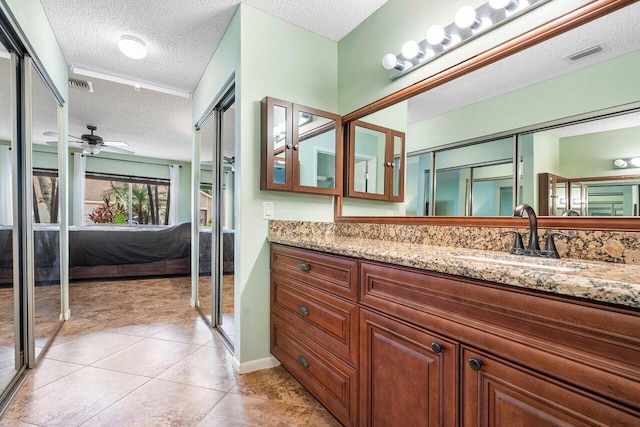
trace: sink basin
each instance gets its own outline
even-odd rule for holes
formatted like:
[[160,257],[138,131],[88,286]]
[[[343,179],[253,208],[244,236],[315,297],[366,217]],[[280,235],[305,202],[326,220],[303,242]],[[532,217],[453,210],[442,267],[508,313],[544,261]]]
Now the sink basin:
[[555,265],[543,264],[535,262],[529,262],[525,259],[519,261],[508,259],[494,258],[466,255],[454,255],[455,258],[483,262],[489,264],[499,264],[511,266],[519,268],[526,268],[546,270],[561,272],[572,272],[583,269],[588,268],[587,264],[575,263],[572,262],[568,265]]

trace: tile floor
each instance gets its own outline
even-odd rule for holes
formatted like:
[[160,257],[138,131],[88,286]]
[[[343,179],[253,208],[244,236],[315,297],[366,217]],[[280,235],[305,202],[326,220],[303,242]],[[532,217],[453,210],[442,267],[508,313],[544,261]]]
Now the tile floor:
[[232,369],[232,357],[219,338],[210,331],[196,310],[189,307],[189,278],[171,278],[125,281],[72,283],[70,293],[73,318],[63,325],[38,367],[31,372],[24,384],[0,420],[0,426],[216,426],[339,426],[338,422],[298,383],[281,367],[240,375]]

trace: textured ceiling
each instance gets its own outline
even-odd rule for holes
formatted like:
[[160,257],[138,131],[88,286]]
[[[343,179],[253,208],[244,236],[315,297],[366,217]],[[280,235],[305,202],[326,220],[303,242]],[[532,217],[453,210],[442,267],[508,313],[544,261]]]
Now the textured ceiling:
[[[195,87],[224,33],[238,5],[239,0],[183,0],[179,1],[137,0],[41,0],[55,35],[68,64],[112,75],[174,89],[191,90]],[[132,87],[72,74],[69,76],[91,81],[94,86],[94,94],[70,88],[69,103],[69,133],[78,136],[85,132],[87,123],[98,126],[97,134],[108,140],[125,140],[136,155],[187,161],[191,159],[191,100],[143,90],[135,92]],[[243,0],[246,4],[333,40],[337,42],[388,0],[373,0]],[[145,40],[149,54],[142,60],[129,59],[120,52],[117,45],[120,36],[126,34]],[[205,136],[202,147],[211,152],[210,139]],[[225,144],[224,155],[233,156],[233,147]],[[211,157],[206,152],[202,159]]]
[[[172,88],[191,90],[195,87],[222,37],[238,5],[239,0],[163,0],[41,0],[54,32],[67,62],[97,71]],[[388,0],[382,0],[272,0],[243,0],[246,4],[333,40],[337,42]],[[117,45],[121,35],[132,35],[145,41],[149,54],[142,60],[133,60],[122,55]]]

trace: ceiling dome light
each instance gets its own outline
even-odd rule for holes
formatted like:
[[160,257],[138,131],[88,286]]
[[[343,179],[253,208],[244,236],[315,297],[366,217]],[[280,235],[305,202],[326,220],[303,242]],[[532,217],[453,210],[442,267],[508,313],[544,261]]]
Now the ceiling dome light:
[[424,52],[416,42],[411,40],[406,42],[403,46],[401,51],[403,56],[407,59],[410,60],[416,57],[420,57],[424,55]]
[[482,23],[477,17],[475,9],[471,6],[467,5],[459,9],[455,16],[455,23],[458,27],[462,29],[469,28],[476,28]]
[[627,167],[627,163],[625,160],[621,159],[616,159],[614,162],[614,166],[618,167],[619,168],[625,168]]
[[426,39],[429,43],[433,45],[442,44],[447,44],[450,40],[450,38],[443,27],[439,25],[433,25],[427,30],[426,35]]
[[489,5],[494,9],[508,9],[506,10],[512,9],[518,6],[518,0],[489,0]]
[[119,47],[122,53],[128,57],[134,59],[141,59],[147,56],[147,49],[145,43],[141,40],[132,36],[121,36],[119,43]]

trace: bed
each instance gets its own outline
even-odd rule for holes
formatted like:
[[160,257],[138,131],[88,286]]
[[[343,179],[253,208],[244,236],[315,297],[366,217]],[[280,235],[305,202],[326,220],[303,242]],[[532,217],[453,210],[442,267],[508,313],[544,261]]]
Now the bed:
[[[106,278],[151,276],[190,275],[190,240],[191,227],[190,223],[182,223],[174,226],[134,226],[95,225],[83,227],[69,226],[69,263],[71,280]],[[34,250],[36,283],[57,282],[59,275],[58,240],[59,230],[57,226],[38,225],[34,229]],[[212,237],[210,228],[200,230],[200,244],[199,265],[201,275],[211,274],[211,259]],[[223,273],[233,273],[234,263],[234,230],[223,230]],[[11,283],[11,251],[0,249],[0,283]],[[11,248],[11,228],[7,226],[0,226],[0,248]]]

